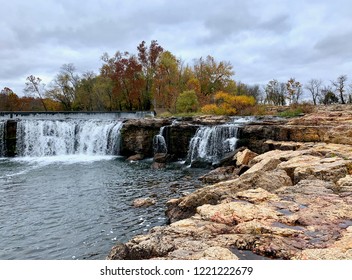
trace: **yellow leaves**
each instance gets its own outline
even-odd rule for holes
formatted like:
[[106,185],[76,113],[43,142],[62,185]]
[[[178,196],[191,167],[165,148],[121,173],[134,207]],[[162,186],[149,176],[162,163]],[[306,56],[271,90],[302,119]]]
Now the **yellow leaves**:
[[227,105],[222,106],[218,106],[215,104],[207,104],[201,108],[201,112],[205,114],[218,115],[234,115],[236,114],[236,110],[235,108],[231,108]]
[[238,96],[220,91],[215,94],[214,99],[214,104],[208,104],[202,107],[201,111],[206,114],[227,115],[235,115],[242,112],[243,110],[247,108],[255,105],[255,100],[253,96],[238,95]]

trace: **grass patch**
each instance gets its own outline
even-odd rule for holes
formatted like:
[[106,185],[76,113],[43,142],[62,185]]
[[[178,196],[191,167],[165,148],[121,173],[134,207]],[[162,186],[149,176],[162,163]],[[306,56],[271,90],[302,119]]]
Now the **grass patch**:
[[280,117],[289,118],[297,117],[301,115],[302,113],[303,115],[303,110],[300,108],[296,108],[298,109],[291,109],[278,113],[279,118]]

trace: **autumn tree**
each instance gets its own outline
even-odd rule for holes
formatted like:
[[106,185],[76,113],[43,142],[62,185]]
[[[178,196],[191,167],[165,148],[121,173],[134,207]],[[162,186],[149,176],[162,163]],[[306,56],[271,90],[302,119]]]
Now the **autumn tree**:
[[311,94],[314,105],[316,105],[318,101],[321,94],[322,81],[317,79],[312,79],[310,80],[309,80],[305,86],[305,87]]
[[302,94],[302,86],[300,82],[295,80],[295,78],[291,78],[287,81],[286,85],[287,93],[286,91],[286,96],[289,101],[290,104],[297,104],[300,97]]
[[274,80],[269,81],[265,88],[265,92],[266,96],[265,99],[265,103],[266,103],[278,106],[279,105],[285,105],[285,99],[287,91],[286,84],[284,83],[279,83],[276,79],[272,79]]
[[335,89],[338,93],[340,97],[341,103],[344,104],[346,103],[344,99],[344,94],[346,90],[346,87],[347,75],[340,75],[337,79],[336,81],[331,81],[332,85],[336,88]]
[[[212,56],[208,55],[205,59],[202,57],[195,61],[194,68],[195,77],[199,80],[201,88],[201,92],[203,96],[208,97],[217,92],[217,91],[221,91],[225,89],[228,84],[233,79],[231,79],[234,74],[233,67],[230,62],[223,61],[217,62]],[[204,99],[208,101],[207,98]]]
[[4,87],[0,92],[0,110],[5,111],[19,111],[20,109],[19,97],[13,91],[13,90],[7,87]]
[[145,80],[144,89],[141,94],[142,110],[149,110],[151,107],[151,102],[153,94],[153,86],[154,80],[157,70],[158,62],[159,58],[163,52],[163,48],[160,46],[156,40],[152,40],[148,49],[145,41],[143,41],[139,44],[137,48],[138,52],[138,61],[141,65],[141,69]]
[[25,87],[24,91],[27,93],[32,94],[36,96],[38,96],[42,103],[43,107],[45,111],[48,111],[44,98],[45,94],[45,85],[46,84],[42,83],[42,79],[33,75],[31,75],[26,78],[27,82],[25,83]]
[[153,104],[154,108],[160,108],[175,109],[176,100],[179,93],[179,78],[180,80],[179,71],[179,62],[174,55],[173,55],[168,51],[164,51],[160,56],[158,61],[153,83]]

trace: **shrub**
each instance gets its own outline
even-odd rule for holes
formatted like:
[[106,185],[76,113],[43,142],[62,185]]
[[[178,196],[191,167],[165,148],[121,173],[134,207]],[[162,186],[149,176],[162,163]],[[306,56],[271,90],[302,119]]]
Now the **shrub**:
[[190,91],[185,91],[181,93],[177,99],[176,104],[176,109],[177,113],[186,113],[195,112],[199,109],[199,105],[197,96],[194,90],[188,90]]
[[214,99],[214,104],[208,104],[202,107],[202,113],[208,114],[225,115],[230,115],[241,114],[246,111],[248,111],[248,108],[255,105],[255,101],[254,97],[250,96],[240,95],[238,96],[220,91],[215,94]]

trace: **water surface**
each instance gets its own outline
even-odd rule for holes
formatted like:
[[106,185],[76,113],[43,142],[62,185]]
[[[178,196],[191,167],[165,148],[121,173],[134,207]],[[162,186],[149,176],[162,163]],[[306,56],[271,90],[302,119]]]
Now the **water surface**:
[[[125,242],[135,235],[145,233],[152,227],[166,224],[165,209],[165,202],[170,198],[180,196],[185,192],[195,190],[191,182],[205,170],[188,169],[179,163],[172,165],[165,170],[150,170],[151,161],[135,162],[127,162],[121,158],[114,156],[65,155],[53,157],[26,157],[10,159],[0,158],[0,259],[104,259],[113,245],[117,242]],[[133,208],[131,204],[135,198],[154,196],[157,200],[156,205],[146,208]]]

